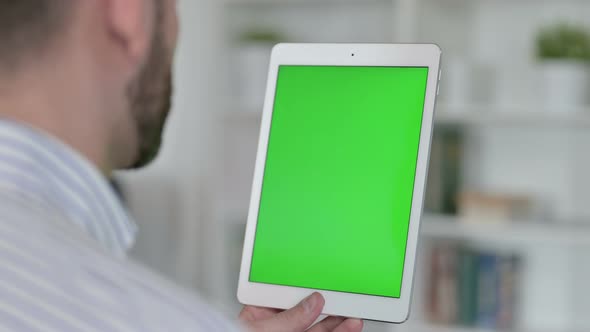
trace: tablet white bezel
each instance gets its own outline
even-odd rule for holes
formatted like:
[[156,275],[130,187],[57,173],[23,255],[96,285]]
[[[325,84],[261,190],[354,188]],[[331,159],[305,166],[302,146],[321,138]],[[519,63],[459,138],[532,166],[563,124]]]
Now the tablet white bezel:
[[[431,44],[279,44],[273,48],[270,66],[261,126],[260,136],[242,258],[238,289],[238,300],[244,304],[285,309],[290,308],[312,292],[318,291],[325,297],[326,303],[323,314],[334,315],[398,323],[405,321],[409,314],[417,245],[432,131],[435,100],[437,94],[441,51],[438,46]],[[249,278],[262,184],[266,159],[279,65],[375,66],[420,67],[429,67],[425,101],[409,227],[401,293],[400,298],[393,298],[275,285],[250,282]]]

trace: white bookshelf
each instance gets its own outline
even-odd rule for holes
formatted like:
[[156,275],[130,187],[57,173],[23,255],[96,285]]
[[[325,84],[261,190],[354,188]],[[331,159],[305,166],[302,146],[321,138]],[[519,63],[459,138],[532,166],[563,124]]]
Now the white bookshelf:
[[486,222],[475,220],[462,219],[462,217],[426,214],[423,218],[421,228],[421,236],[428,239],[477,242],[496,243],[504,246],[508,245],[519,246],[531,244],[536,244],[566,246],[588,246],[590,251],[590,220],[570,221],[501,220]]
[[[346,41],[371,42],[380,41],[419,42],[434,41],[443,45],[443,84],[445,84],[445,61],[449,54],[498,62],[509,71],[511,65],[498,55],[509,50],[515,53],[514,58],[529,60],[526,47],[513,49],[509,34],[525,25],[529,30],[542,19],[549,21],[554,17],[546,13],[544,18],[536,14],[534,7],[541,3],[555,7],[563,5],[561,12],[573,17],[580,14],[571,9],[581,4],[590,4],[588,0],[520,0],[516,1],[464,0],[211,0],[219,14],[216,31],[226,39],[218,52],[221,56],[215,64],[219,68],[228,68],[228,56],[235,46],[232,39],[241,28],[260,23],[265,26],[276,25],[278,30],[289,34],[289,41],[313,42]],[[559,207],[578,195],[568,187],[577,181],[572,166],[577,163],[577,148],[590,155],[590,138],[564,138],[572,132],[590,132],[590,106],[555,110],[536,105],[533,101],[511,105],[478,101],[448,104],[441,99],[435,112],[435,125],[460,125],[471,133],[469,164],[476,164],[468,173],[479,182],[469,184],[487,189],[527,190]],[[570,310],[574,304],[583,303],[576,298],[590,295],[588,289],[577,293],[574,287],[585,287],[582,283],[552,286],[552,280],[571,279],[573,273],[567,258],[573,250],[578,252],[590,245],[590,220],[584,225],[584,218],[576,219],[580,225],[558,214],[553,220],[507,221],[490,224],[460,221],[456,217],[425,215],[421,231],[422,243],[442,240],[477,243],[494,243],[500,247],[517,248],[531,260],[531,272],[526,274],[529,289],[523,303],[528,308],[514,332],[574,331],[580,325],[574,322],[583,310]],[[217,96],[226,103],[213,114],[220,132],[217,144],[219,161],[211,183],[224,183],[221,190],[214,188],[212,233],[205,235],[216,240],[213,259],[221,263],[242,250],[234,235],[226,235],[229,229],[235,230],[243,227],[247,214],[250,186],[262,108],[242,105],[236,102],[229,81]],[[235,277],[235,267],[220,263],[209,271],[213,300],[233,314],[240,307],[236,303],[234,289],[227,289]],[[451,326],[447,327],[428,324],[421,320],[419,312],[416,319],[403,326],[381,326],[373,322],[367,331],[489,332],[485,330]],[[338,32],[338,27],[344,27],[355,13],[366,6],[372,8],[361,15],[376,15],[379,32],[365,31]],[[540,275],[544,268],[537,252],[540,246],[559,253],[551,258],[560,261],[562,270]],[[556,289],[554,293],[563,297],[543,307],[534,294],[548,285]],[[513,4],[529,16],[518,22],[505,22],[502,14],[506,7]],[[315,33],[318,29],[315,25],[322,16],[316,13],[328,13],[334,28],[332,35],[322,30],[319,38]],[[496,28],[506,43],[502,44],[497,40],[484,42],[497,31],[489,23],[495,20],[502,24]],[[432,15],[440,17],[435,23],[429,23],[431,16],[423,16],[430,8],[443,8]],[[442,35],[438,32],[448,28],[437,25],[449,23],[451,32]],[[335,13],[341,13],[346,20],[339,22]],[[475,24],[473,16],[485,23]],[[565,145],[576,141],[574,148]],[[505,173],[506,169],[514,169],[514,173]],[[550,159],[543,154],[556,155]],[[459,31],[455,39],[453,31]]]

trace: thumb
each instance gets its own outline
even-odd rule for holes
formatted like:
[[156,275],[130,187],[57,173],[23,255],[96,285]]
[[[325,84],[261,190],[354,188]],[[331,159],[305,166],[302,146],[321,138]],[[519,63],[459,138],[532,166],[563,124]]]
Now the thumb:
[[289,310],[284,311],[265,322],[265,330],[270,331],[293,332],[303,332],[312,325],[321,313],[325,303],[324,298],[317,292],[311,295]]

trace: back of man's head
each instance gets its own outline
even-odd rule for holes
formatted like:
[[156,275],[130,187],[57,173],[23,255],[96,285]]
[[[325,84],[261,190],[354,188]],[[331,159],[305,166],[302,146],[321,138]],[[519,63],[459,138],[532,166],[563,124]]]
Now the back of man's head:
[[91,1],[69,0],[0,0],[0,119],[8,118],[44,130],[73,147],[106,173],[117,168],[141,167],[151,161],[159,149],[162,131],[171,101],[171,68],[177,33],[176,0],[109,0]]
[[71,11],[71,7],[75,1],[69,0],[1,0],[0,5],[0,68],[4,70],[13,69],[23,64],[21,63],[46,50],[66,24],[68,15]]

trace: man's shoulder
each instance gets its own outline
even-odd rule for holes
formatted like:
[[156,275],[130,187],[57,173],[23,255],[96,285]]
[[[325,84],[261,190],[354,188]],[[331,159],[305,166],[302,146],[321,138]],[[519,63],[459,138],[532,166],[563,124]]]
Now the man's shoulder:
[[178,287],[132,260],[113,256],[83,234],[59,222],[59,215],[43,215],[38,211],[13,208],[0,212],[0,302],[4,306],[11,306],[27,315],[34,315],[34,320],[15,317],[10,318],[15,330],[29,331],[43,327],[47,330],[132,331],[235,331],[234,325],[212,309],[196,296]]

